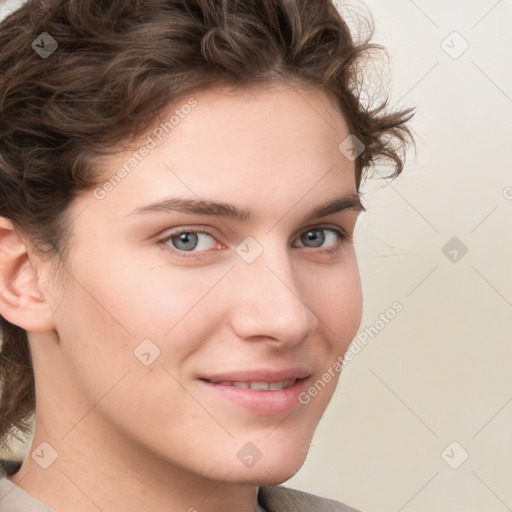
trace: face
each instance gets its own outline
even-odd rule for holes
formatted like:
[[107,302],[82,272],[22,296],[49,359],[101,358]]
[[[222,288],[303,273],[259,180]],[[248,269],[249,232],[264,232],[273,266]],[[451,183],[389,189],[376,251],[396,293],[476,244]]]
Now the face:
[[[73,242],[67,276],[71,276],[67,287],[45,289],[52,298],[58,343],[52,349],[52,369],[43,370],[41,350],[37,349],[35,365],[41,362],[36,378],[58,395],[63,432],[73,428],[68,442],[78,442],[80,432],[97,440],[114,438],[117,444],[202,477],[241,483],[274,484],[290,478],[302,465],[316,427],[335,390],[341,365],[339,361],[360,326],[362,304],[361,289],[355,252],[351,239],[359,212],[353,163],[337,149],[350,132],[329,95],[280,85],[234,93],[222,88],[187,97],[162,117],[167,120],[179,108],[169,133],[157,127],[141,140],[148,150],[136,165],[129,165],[107,184],[77,197],[71,206]],[[123,167],[133,152],[103,160],[105,181]],[[310,212],[340,197],[345,197],[332,212]],[[233,205],[207,211],[206,201]],[[51,401],[41,385],[40,402]],[[178,200],[190,202],[182,211]],[[235,208],[246,213],[234,217]],[[191,202],[204,201],[200,209]]]

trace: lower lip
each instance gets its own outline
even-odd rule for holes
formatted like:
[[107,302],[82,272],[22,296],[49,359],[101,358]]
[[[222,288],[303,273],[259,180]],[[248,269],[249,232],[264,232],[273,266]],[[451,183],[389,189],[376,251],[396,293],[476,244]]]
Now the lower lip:
[[199,383],[207,389],[217,394],[217,396],[230,400],[243,407],[253,412],[264,415],[276,415],[290,412],[300,404],[298,397],[303,390],[305,386],[306,379],[298,379],[293,386],[282,390],[253,390],[249,388],[242,388],[234,386],[219,385],[214,383],[199,379]]

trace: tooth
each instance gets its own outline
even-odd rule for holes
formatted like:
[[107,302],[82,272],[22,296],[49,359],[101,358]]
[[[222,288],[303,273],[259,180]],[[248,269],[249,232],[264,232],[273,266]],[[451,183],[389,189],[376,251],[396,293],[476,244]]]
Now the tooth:
[[269,384],[265,382],[252,382],[249,384],[251,389],[256,390],[269,390]]
[[248,389],[250,387],[248,382],[233,382],[232,385],[236,387],[244,388]]
[[218,381],[213,384],[224,386],[232,386],[246,389],[261,390],[266,390],[264,391],[273,390],[282,390],[290,387],[294,385],[297,379],[293,378],[284,381],[268,383],[269,382],[260,382],[228,381]]
[[284,387],[285,389],[294,385],[296,381],[296,379],[294,378],[286,381],[284,381]]

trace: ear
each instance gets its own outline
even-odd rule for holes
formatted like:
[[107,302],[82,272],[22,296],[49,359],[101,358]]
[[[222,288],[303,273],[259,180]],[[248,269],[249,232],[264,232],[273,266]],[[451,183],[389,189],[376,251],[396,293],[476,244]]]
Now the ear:
[[53,312],[39,286],[37,270],[29,258],[29,253],[25,244],[10,220],[4,217],[0,217],[0,315],[12,324],[16,325],[29,332],[43,332],[55,330]]

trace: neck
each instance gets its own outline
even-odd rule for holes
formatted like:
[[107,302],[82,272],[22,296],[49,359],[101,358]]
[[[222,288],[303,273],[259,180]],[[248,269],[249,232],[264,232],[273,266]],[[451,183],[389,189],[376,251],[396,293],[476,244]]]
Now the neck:
[[[219,512],[227,510],[236,510],[242,512],[254,512],[257,508],[258,486],[215,480],[189,472],[155,456],[148,455],[147,449],[128,442],[120,436],[103,437],[96,429],[93,436],[78,425],[63,441],[62,434],[49,429],[36,419],[36,427],[30,450],[19,471],[8,478],[28,493],[54,510],[60,512],[97,512],[101,510],[112,512],[139,512],[143,510],[179,510],[191,512]],[[50,467],[41,468],[50,462]]]

